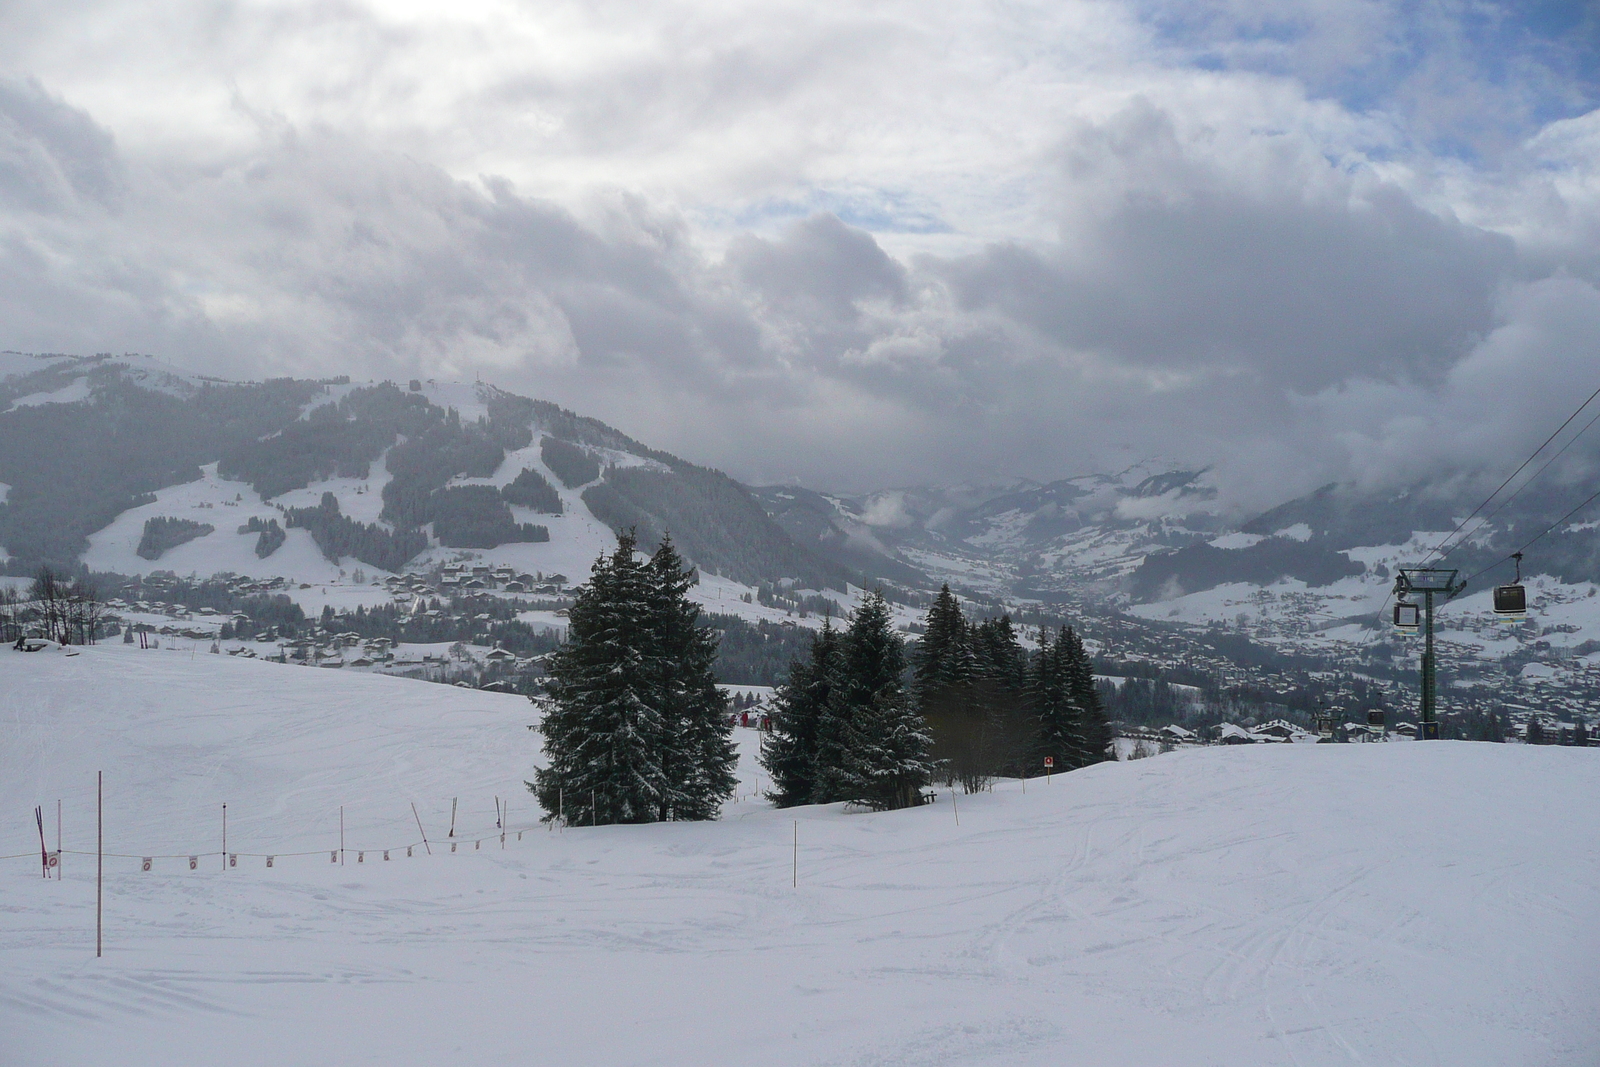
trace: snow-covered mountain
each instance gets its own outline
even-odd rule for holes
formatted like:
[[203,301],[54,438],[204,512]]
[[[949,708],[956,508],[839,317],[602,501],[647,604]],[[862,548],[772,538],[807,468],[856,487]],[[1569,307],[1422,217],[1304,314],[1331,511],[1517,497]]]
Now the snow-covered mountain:
[[370,574],[425,570],[462,557],[526,572],[585,576],[593,559],[616,543],[612,532],[631,527],[648,548],[667,533],[702,570],[750,584],[786,580],[806,588],[844,588],[852,573],[796,544],[733,479],[642,444],[598,421],[482,384],[310,382],[231,383],[186,374],[143,357],[9,357],[0,384],[0,481],[8,490],[0,511],[0,545],[22,570],[41,562],[74,562],[126,574],[164,570],[204,576],[224,570],[321,583],[360,568]]
[[[1285,651],[1399,670],[1416,652],[1380,619],[1398,565],[1421,562],[1468,514],[1484,492],[1472,479],[1379,492],[1334,484],[1256,515],[1238,515],[1221,500],[1209,470],[1152,460],[1113,474],[992,486],[914,487],[842,495],[786,485],[750,488],[561,408],[476,383],[228,382],[192,375],[145,357],[6,357],[0,368],[0,562],[25,575],[40,561],[76,562],[118,573],[247,574],[319,586],[466,561],[580,581],[620,528],[635,528],[647,547],[667,531],[706,574],[720,611],[801,614],[800,602],[757,604],[758,586],[839,592],[877,583],[926,592],[942,582],[992,603],[1081,611],[1086,602],[1139,619],[1235,633]],[[1600,540],[1592,518],[1568,512],[1592,490],[1580,473],[1535,481],[1506,507],[1475,518],[1445,562],[1474,578],[1473,589],[1441,614],[1451,678],[1590,688],[1588,668],[1600,645]],[[1548,527],[1523,566],[1533,595],[1533,619],[1515,627],[1493,620],[1487,588],[1512,576],[1497,560]]]

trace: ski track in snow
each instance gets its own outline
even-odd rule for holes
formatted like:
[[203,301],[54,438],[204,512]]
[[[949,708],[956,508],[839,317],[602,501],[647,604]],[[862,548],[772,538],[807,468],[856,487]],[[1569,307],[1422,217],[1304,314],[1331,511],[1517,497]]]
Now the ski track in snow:
[[[628,1064],[1593,1064],[1600,1050],[1594,995],[1600,990],[1600,837],[1593,815],[1600,751],[1461,743],[1184,749],[959,798],[959,828],[947,793],[918,811],[848,815],[835,806],[779,812],[756,798],[755,732],[741,729],[741,797],[718,823],[546,830],[522,784],[539,758],[530,705],[517,698],[410,681],[112,645],[77,655],[0,653],[0,852],[37,850],[30,808],[64,800],[66,848],[93,850],[94,770],[105,769],[107,851],[137,855],[205,853],[192,873],[185,859],[106,860],[106,959],[94,959],[93,856],[67,854],[61,883],[39,879],[36,854],[0,863],[0,1064],[416,1064],[566,1062]],[[225,872],[218,854],[222,802],[228,802],[230,849],[281,856],[271,871],[253,854]],[[415,800],[434,849],[404,859]],[[510,797],[512,832],[503,851],[494,829],[494,796]],[[334,865],[340,803],[345,806],[346,864]],[[455,855],[445,839],[452,797],[460,797]],[[800,825],[799,888],[790,887],[794,824]]]

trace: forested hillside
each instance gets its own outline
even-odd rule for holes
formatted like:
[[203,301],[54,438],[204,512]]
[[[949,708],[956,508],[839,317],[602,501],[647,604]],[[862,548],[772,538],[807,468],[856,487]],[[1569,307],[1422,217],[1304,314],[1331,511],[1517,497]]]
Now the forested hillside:
[[216,463],[217,499],[188,507],[254,507],[231,524],[208,521],[216,515],[142,514],[136,556],[151,563],[193,542],[248,535],[261,573],[268,573],[291,532],[305,529],[331,565],[350,560],[387,571],[402,570],[430,548],[476,550],[549,542],[567,528],[592,541],[587,527],[552,526],[575,508],[615,531],[636,528],[642,548],[653,548],[668,531],[694,565],[753,584],[792,578],[803,586],[843,588],[853,573],[800,546],[731,478],[646,446],[594,419],[490,387],[290,380],[237,384],[192,377],[141,359],[50,357],[0,383],[0,483],[9,488],[0,499],[0,560],[11,573],[28,574],[44,563],[71,568],[86,550],[88,539],[130,508],[156,505],[156,493],[202,479],[202,467]]

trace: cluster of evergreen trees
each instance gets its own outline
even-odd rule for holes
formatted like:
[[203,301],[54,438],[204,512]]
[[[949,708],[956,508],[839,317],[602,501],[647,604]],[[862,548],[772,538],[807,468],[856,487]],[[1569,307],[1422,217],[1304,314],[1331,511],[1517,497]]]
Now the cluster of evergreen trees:
[[567,441],[546,435],[540,442],[541,460],[568,488],[576,488],[594,481],[600,476],[600,463],[591,452]]
[[538,471],[525,467],[514,479],[500,490],[502,497],[507,503],[527,507],[543,513],[558,515],[563,514],[563,506],[558,493]]
[[433,522],[433,533],[445,547],[490,548],[502,544],[522,542],[546,542],[550,540],[548,528],[539,524],[517,524],[499,490],[489,486],[472,485],[451,487],[435,490],[426,501],[424,515]]
[[841,633],[827,619],[812,643],[809,658],[794,662],[788,679],[775,696],[772,734],[760,760],[774,781],[770,798],[780,806],[844,801],[879,810],[916,806],[935,769],[929,753],[933,740],[903,681],[906,665],[903,644],[891,628],[890,610],[881,593],[869,594],[851,617],[848,628]]
[[915,696],[935,738],[935,752],[947,781],[960,781],[969,791],[983,786],[990,778],[1011,770],[1029,777],[1045,773],[1044,759],[1052,758],[1055,771],[1071,770],[1110,758],[1111,729],[1095,685],[1091,661],[1078,635],[1068,626],[1053,634],[1042,627],[1036,652],[1024,651],[1008,615],[971,624],[946,585],[928,611],[926,630],[916,654]]
[[136,554],[141,558],[152,561],[158,560],[168,550],[214,532],[214,526],[183,518],[169,517],[153,517],[146,520]]
[[734,790],[736,757],[724,700],[712,674],[717,652],[715,633],[699,625],[699,610],[686,595],[695,578],[667,537],[647,562],[635,558],[635,536],[624,531],[612,556],[598,560],[588,583],[580,588],[569,611],[568,642],[549,659],[551,707],[542,724],[548,764],[529,785],[548,814],[574,825],[712,819]]
[[336,563],[343,557],[351,556],[365,563],[396,572],[427,546],[427,536],[419,530],[402,528],[390,531],[378,525],[361,523],[342,514],[337,498],[330,492],[324,492],[317,507],[285,509],[286,527],[307,529],[327,559]]
[[255,550],[256,557],[264,559],[272,555],[286,541],[286,532],[276,519],[263,520],[255,515],[236,530],[241,536],[253,532],[258,534]]
[[1042,775],[1048,756],[1056,770],[1067,771],[1109,758],[1111,731],[1096,690],[1090,660],[1079,637],[1069,628],[1041,632],[1040,647],[1031,655],[1022,647],[1008,615],[972,625],[946,585],[929,609],[925,634],[915,652],[910,688],[905,688],[906,658],[900,641],[890,628],[888,607],[880,593],[867,597],[842,634],[828,624],[813,638],[809,657],[795,662],[774,700],[774,733],[761,758],[774,783],[770,796],[779,806],[847,801],[882,810],[918,803],[922,786],[937,778],[973,791],[1000,774]]

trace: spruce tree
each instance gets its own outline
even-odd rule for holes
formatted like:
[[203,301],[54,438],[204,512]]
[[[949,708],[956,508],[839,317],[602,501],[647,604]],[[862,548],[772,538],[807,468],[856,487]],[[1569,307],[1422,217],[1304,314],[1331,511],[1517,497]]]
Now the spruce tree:
[[1081,640],[1069,626],[1060,640],[1067,646],[1065,657],[1068,675],[1068,691],[1079,716],[1078,742],[1072,765],[1078,768],[1114,758],[1108,753],[1113,740],[1111,728],[1094,681],[1092,662]]
[[686,596],[695,579],[668,536],[664,536],[646,569],[656,656],[655,701],[662,720],[663,749],[660,759],[670,790],[661,802],[660,819],[714,819],[723,801],[735,792],[737,756],[725,710],[725,701],[714,677],[718,643],[714,631],[698,625],[700,608]]
[[842,642],[839,685],[835,689],[822,722],[822,742],[819,746],[819,777],[824,794],[881,811],[920,804],[922,787],[930,780],[933,768],[927,753],[931,744],[922,716],[913,706],[901,680],[906,666],[903,645],[892,629],[890,611],[881,591],[869,594],[854,613]]
[[657,688],[660,672],[647,567],[634,559],[635,541],[631,533],[619,534],[616,551],[596,563],[589,582],[579,589],[569,612],[568,641],[550,660],[552,708],[542,723],[548,767],[537,771],[533,787],[549,819],[560,810],[570,824],[647,822],[658,818],[663,808],[681,800],[670,785],[662,759],[666,726],[660,710]]
[[913,693],[920,711],[925,711],[941,692],[970,681],[973,674],[973,660],[967,622],[958,601],[945,583],[929,609],[924,633],[918,645],[914,659]]
[[1065,770],[1078,765],[1078,755],[1082,746],[1083,721],[1071,687],[1073,675],[1069,644],[1064,630],[1052,640],[1048,629],[1041,629],[1039,650],[1034,658],[1030,678],[1029,695],[1035,718],[1036,730],[1029,762],[1033,769],[1042,770],[1044,757],[1053,757],[1054,767]]
[[1021,690],[1026,686],[1027,658],[1017,637],[1009,613],[999,617],[986,620],[975,629],[974,642],[978,675],[1006,688]]
[[819,730],[838,680],[840,639],[828,618],[822,628],[812,639],[808,659],[793,661],[786,682],[776,692],[773,703],[772,732],[759,760],[772,779],[773,788],[767,795],[779,808],[826,801],[818,786],[818,760]]

